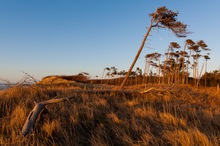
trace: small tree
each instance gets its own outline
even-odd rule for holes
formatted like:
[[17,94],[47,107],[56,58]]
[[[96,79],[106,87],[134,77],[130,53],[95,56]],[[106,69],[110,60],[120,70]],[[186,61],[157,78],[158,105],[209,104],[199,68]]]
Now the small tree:
[[149,16],[151,17],[150,25],[145,35],[141,45],[126,75],[126,76],[120,86],[120,89],[122,89],[128,78],[133,68],[136,63],[137,59],[138,59],[141,52],[145,44],[147,38],[152,28],[167,28],[171,30],[177,37],[186,37],[187,33],[186,29],[187,27],[187,25],[179,21],[177,21],[178,12],[174,12],[170,10],[168,10],[164,5],[163,7],[159,7],[155,12],[150,14]]
[[140,83],[141,82],[142,74],[142,69],[141,69],[138,67],[137,66],[135,73],[136,71],[136,84]]
[[[202,49],[202,50],[206,51],[210,51],[212,49],[208,48],[208,45],[202,40],[201,39],[198,43],[198,44]],[[206,86],[207,80],[206,79],[207,65],[207,60],[210,59],[209,54],[208,52],[206,56],[205,54],[204,57],[206,62],[205,63],[205,88]]]
[[[193,49],[195,45],[195,42],[190,39],[187,39],[184,46],[184,52],[186,48],[187,47],[190,52],[188,56],[187,55],[188,59],[186,62],[187,63],[186,68],[186,84],[188,84],[189,80],[189,66],[191,63],[190,57]],[[183,67],[183,73],[185,71]],[[184,83],[184,81],[181,82]]]
[[148,81],[148,74],[150,70],[150,65],[152,64],[152,60],[154,57],[154,53],[150,53],[150,54],[145,55],[145,59],[146,59],[145,63],[144,76],[146,77],[142,78],[147,80],[143,80],[143,84],[144,82],[146,84]]
[[173,52],[175,48],[176,49],[180,48],[179,44],[176,42],[171,42],[166,53],[165,52],[166,57],[164,62],[163,71],[164,75],[163,73],[163,85],[165,82],[165,76],[167,75],[167,71],[166,68],[167,70],[167,65],[168,61],[170,58],[168,57],[172,56],[171,57],[176,53]]
[[110,71],[110,69],[111,68],[107,67],[105,68],[104,68],[102,76],[101,84],[103,84],[104,76],[104,74],[106,70]]
[[[203,55],[200,55],[200,52],[203,51],[209,51],[210,50],[206,44],[203,40],[201,40],[197,42],[195,46],[196,50],[195,48],[194,50],[196,53],[197,54],[192,56],[195,58],[196,62],[195,77],[198,78],[199,77],[198,72],[199,58]],[[201,51],[200,49],[201,47]],[[195,80],[196,82],[196,79]],[[198,86],[198,83],[197,84]]]
[[[190,39],[188,39],[185,41],[184,50],[180,53],[182,57],[182,68],[181,66],[182,72],[182,83],[183,85],[185,81],[185,77],[187,76],[187,80],[186,81],[188,85],[188,68],[189,62],[190,64],[189,58],[191,54],[189,56],[188,53],[186,51],[186,47],[189,47],[194,45],[195,43]],[[188,61],[185,63],[187,63],[186,68],[187,68],[187,72],[185,75],[185,67],[184,63],[185,61],[185,57],[188,57]]]
[[[153,60],[161,62],[159,61],[160,59],[159,60],[160,56],[162,55],[156,52],[153,53],[147,54],[145,57],[146,60],[145,65],[144,74],[144,78],[142,79],[146,79],[145,78],[147,79],[142,81],[144,82],[141,82],[146,84],[148,80],[147,81],[148,74],[150,70],[150,66],[155,66],[156,67],[160,66],[160,62],[158,65],[153,62]],[[160,71],[159,69],[158,73]]]

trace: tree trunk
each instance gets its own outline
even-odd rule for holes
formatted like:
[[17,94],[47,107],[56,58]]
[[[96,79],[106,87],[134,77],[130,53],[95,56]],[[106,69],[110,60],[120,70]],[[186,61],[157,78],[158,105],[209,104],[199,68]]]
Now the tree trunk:
[[[185,54],[184,54],[182,63],[182,84],[185,84],[185,67],[184,63],[185,59]],[[184,53],[186,52],[186,45],[188,44],[185,44],[184,47]]]
[[[163,79],[162,83],[165,84],[165,77],[167,76],[167,72],[166,67],[167,69],[167,63],[166,65],[167,62],[170,49],[170,47],[168,47],[168,49],[165,61],[164,60],[163,73]],[[169,82],[168,80],[167,82]]]
[[160,84],[160,70],[161,72],[160,67],[160,58],[158,61],[158,84]]
[[187,71],[186,76],[186,83],[188,86],[189,80],[189,64],[191,60],[190,61],[191,51],[190,49],[190,54],[188,56]]
[[199,77],[199,78],[197,82],[197,86],[199,86],[199,83],[201,78],[202,72],[204,65],[203,63],[200,73],[198,77]]
[[207,85],[207,60],[206,58],[205,67],[205,89]]
[[144,72],[142,80],[142,84],[145,84],[146,82],[146,75],[147,63],[147,58],[145,61]]
[[133,61],[133,62],[130,67],[124,79],[119,88],[120,89],[122,89],[124,86],[133,68],[136,63],[136,62],[138,59],[141,52],[142,51],[145,44],[147,38],[152,28],[152,24],[151,24],[146,33],[143,40],[141,45]]

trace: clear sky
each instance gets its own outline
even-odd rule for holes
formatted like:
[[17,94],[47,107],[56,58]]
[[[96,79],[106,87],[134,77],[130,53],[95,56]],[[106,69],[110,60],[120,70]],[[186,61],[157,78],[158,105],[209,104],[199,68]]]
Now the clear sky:
[[[73,75],[82,72],[89,72],[92,78],[96,75],[101,76],[104,68],[114,66],[120,70],[127,70],[140,46],[150,20],[149,14],[155,11],[157,7],[165,6],[169,9],[179,12],[178,20],[188,24],[188,30],[193,33],[186,38],[179,39],[174,36],[170,30],[155,29],[151,31],[151,35],[148,39],[145,47],[136,65],[143,69],[145,60],[144,57],[147,53],[157,52],[164,53],[170,42],[178,42],[183,47],[185,39],[191,39],[196,42],[202,39],[212,49],[209,62],[208,71],[220,69],[220,51],[218,43],[220,42],[220,27],[218,26],[220,23],[220,0],[119,0],[0,0],[0,78],[14,82],[21,80],[24,75],[22,71],[27,73],[40,80],[43,77],[49,75]],[[205,61],[201,58],[201,64]]]

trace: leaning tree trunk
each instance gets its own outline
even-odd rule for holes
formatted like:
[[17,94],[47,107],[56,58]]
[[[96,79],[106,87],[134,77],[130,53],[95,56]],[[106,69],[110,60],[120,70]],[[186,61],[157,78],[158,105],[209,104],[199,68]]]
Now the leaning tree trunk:
[[130,67],[126,75],[119,88],[120,89],[122,89],[124,86],[133,68],[136,63],[137,59],[138,59],[141,52],[142,51],[145,44],[147,38],[153,26],[151,25],[153,24],[151,24],[146,33],[143,40],[141,45],[133,61],[133,62]]

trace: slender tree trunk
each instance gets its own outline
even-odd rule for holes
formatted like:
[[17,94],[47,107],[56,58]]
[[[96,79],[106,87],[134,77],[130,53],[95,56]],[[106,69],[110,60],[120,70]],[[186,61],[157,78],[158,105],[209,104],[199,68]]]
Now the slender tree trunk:
[[[152,84],[153,82],[152,75],[153,77],[153,66],[152,65],[150,71],[149,75],[150,73],[149,78],[149,83]],[[150,68],[150,67],[149,66],[149,68]]]
[[167,66],[166,62],[167,64],[167,62],[170,49],[170,48],[169,46],[168,50],[165,61],[164,60],[163,73],[163,84],[165,84],[165,78],[167,74],[166,68]]
[[[178,84],[181,84],[181,80],[180,75],[181,77],[180,72],[180,63],[179,63],[177,68],[177,72],[178,76],[177,75]],[[183,77],[183,76],[182,75],[182,77]]]
[[174,64],[174,65],[171,70],[172,70],[171,77],[171,83],[174,83],[175,81],[175,75],[176,77],[175,72],[176,64]]
[[196,86],[196,64],[193,68],[194,76],[194,86]]
[[186,84],[190,83],[189,82],[189,65],[190,61],[191,51],[190,49],[190,54],[188,56],[187,71],[186,76]]
[[146,76],[147,74],[146,80],[146,84],[150,82],[150,78],[149,73],[151,71],[150,67],[151,69],[151,65],[150,62],[152,61],[152,57],[151,59],[150,57],[147,63]]
[[[194,82],[194,86],[196,86],[196,81],[197,83],[196,78],[196,72],[197,68],[195,67],[197,67],[196,62],[196,60],[197,59],[193,58],[193,74]],[[194,53],[193,52],[193,54],[194,54]]]
[[206,58],[205,69],[205,87],[206,89],[207,79],[207,60]]
[[189,63],[187,63],[186,74],[186,82],[187,86],[189,82],[188,83],[189,79],[189,74],[188,76],[189,72],[188,74],[189,70],[188,72]]
[[161,72],[160,67],[160,58],[158,61],[159,65],[158,66],[158,84],[160,84],[160,70]]
[[150,80],[149,81],[150,78],[149,77],[150,63],[149,64],[150,61],[147,62],[146,72],[146,76],[145,85],[145,90],[146,88],[146,87]]
[[141,45],[133,61],[133,62],[130,67],[124,79],[119,88],[120,89],[122,89],[124,86],[133,68],[136,63],[137,59],[138,59],[141,52],[142,51],[145,44],[147,38],[152,28],[152,24],[151,24],[146,33],[143,40]]
[[204,68],[204,63],[203,63],[200,73],[198,76],[197,86],[199,86],[200,79],[202,74],[203,66]]
[[147,58],[145,64],[144,69],[144,73],[142,81],[142,84],[145,84],[146,80],[146,75],[147,63]]
[[[185,59],[185,54],[184,54],[182,64],[182,84],[186,83],[185,82],[185,67],[184,63]],[[185,44],[184,47],[184,53],[187,51],[185,51],[186,49],[186,45],[188,44]]]
[[174,83],[180,84],[179,83],[179,73],[180,75],[179,70],[179,61],[177,57],[176,60],[176,61],[174,65]]
[[197,52],[196,65],[196,77],[198,80],[199,76],[199,63],[198,60],[199,62],[198,54]]

